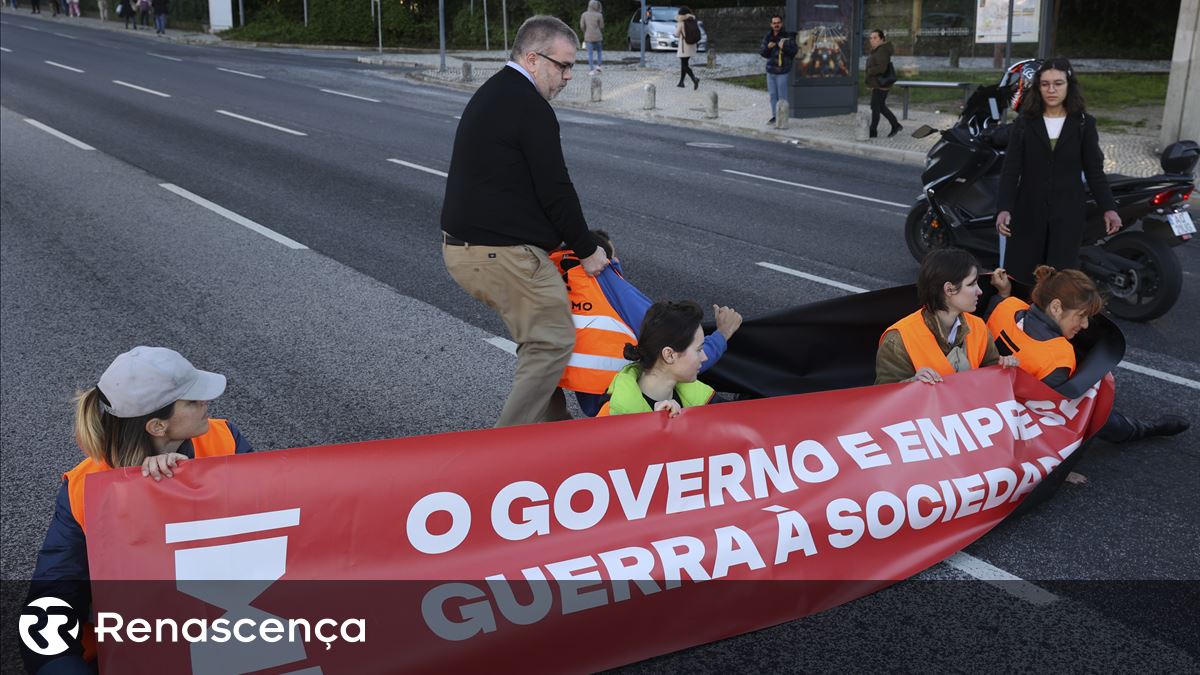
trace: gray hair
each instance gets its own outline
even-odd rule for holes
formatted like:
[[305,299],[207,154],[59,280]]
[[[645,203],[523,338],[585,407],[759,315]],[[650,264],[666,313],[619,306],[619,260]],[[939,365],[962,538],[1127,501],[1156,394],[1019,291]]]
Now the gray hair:
[[576,33],[565,23],[556,17],[547,15],[536,15],[525,20],[517,31],[510,57],[513,61],[519,63],[523,55],[532,52],[542,52],[549,51],[557,40],[562,39],[573,45],[578,45],[579,39]]
[[596,12],[602,12],[600,0],[591,0],[588,4],[588,10]]

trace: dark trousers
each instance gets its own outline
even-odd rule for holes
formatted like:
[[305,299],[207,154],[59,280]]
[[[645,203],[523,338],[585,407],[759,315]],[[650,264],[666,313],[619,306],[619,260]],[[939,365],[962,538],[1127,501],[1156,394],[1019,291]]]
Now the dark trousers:
[[690,77],[693,81],[698,80],[689,65],[690,57],[680,57],[680,62],[681,68],[679,84],[683,84],[686,77]]
[[1136,422],[1114,408],[1110,413],[1109,417],[1104,425],[1097,434],[1101,439],[1111,443],[1123,443],[1132,439],[1138,430]]
[[897,119],[890,109],[887,107],[886,102],[889,90],[885,89],[872,89],[870,105],[871,111],[871,118],[869,130],[872,134],[877,133],[879,120],[881,115],[888,120],[893,128],[899,126]]

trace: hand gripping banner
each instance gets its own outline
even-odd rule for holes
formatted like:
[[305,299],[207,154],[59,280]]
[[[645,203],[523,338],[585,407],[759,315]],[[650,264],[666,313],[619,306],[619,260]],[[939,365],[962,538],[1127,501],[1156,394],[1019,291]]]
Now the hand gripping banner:
[[599,670],[799,618],[853,600],[917,573],[964,548],[1009,515],[1032,489],[1103,424],[1112,406],[1111,375],[1076,399],[1065,398],[1020,371],[991,368],[954,375],[936,386],[912,382],[688,408],[679,418],[647,414],[279,451],[188,462],[175,478],[154,483],[127,469],[88,477],[89,554],[102,669],[108,672],[316,672],[331,673],[468,671],[582,672]]

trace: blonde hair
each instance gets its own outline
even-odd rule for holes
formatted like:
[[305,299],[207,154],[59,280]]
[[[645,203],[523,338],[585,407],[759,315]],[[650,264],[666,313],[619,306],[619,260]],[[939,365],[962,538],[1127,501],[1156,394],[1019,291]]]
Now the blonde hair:
[[1036,283],[1031,295],[1034,304],[1044,311],[1054,299],[1058,299],[1065,310],[1082,311],[1089,317],[1097,314],[1103,309],[1104,300],[1092,279],[1079,270],[1068,269],[1060,271],[1049,265],[1039,265],[1034,272]]
[[122,418],[114,416],[105,410],[107,402],[98,388],[93,387],[76,395],[74,428],[75,440],[86,455],[93,460],[113,468],[140,466],[146,457],[156,454],[152,438],[146,428],[146,423],[152,419],[168,419],[173,415],[175,403],[171,403],[164,407],[147,415],[134,418]]

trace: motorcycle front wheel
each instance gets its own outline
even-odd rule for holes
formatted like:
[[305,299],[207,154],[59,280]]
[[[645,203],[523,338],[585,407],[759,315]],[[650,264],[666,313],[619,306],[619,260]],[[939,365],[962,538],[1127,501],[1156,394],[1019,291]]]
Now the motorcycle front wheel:
[[932,227],[933,220],[928,201],[922,200],[914,204],[907,217],[905,227],[905,235],[906,243],[910,252],[917,262],[922,262],[929,251],[935,248],[944,248],[952,245],[951,237],[947,227],[943,226],[936,228]]
[[1107,307],[1112,314],[1123,319],[1142,322],[1158,318],[1171,309],[1181,293],[1182,281],[1182,268],[1174,253],[1167,244],[1143,232],[1131,231],[1112,238],[1103,245],[1104,250],[1127,260],[1135,264],[1122,266],[1118,284],[1111,279],[1097,279],[1108,297]]

